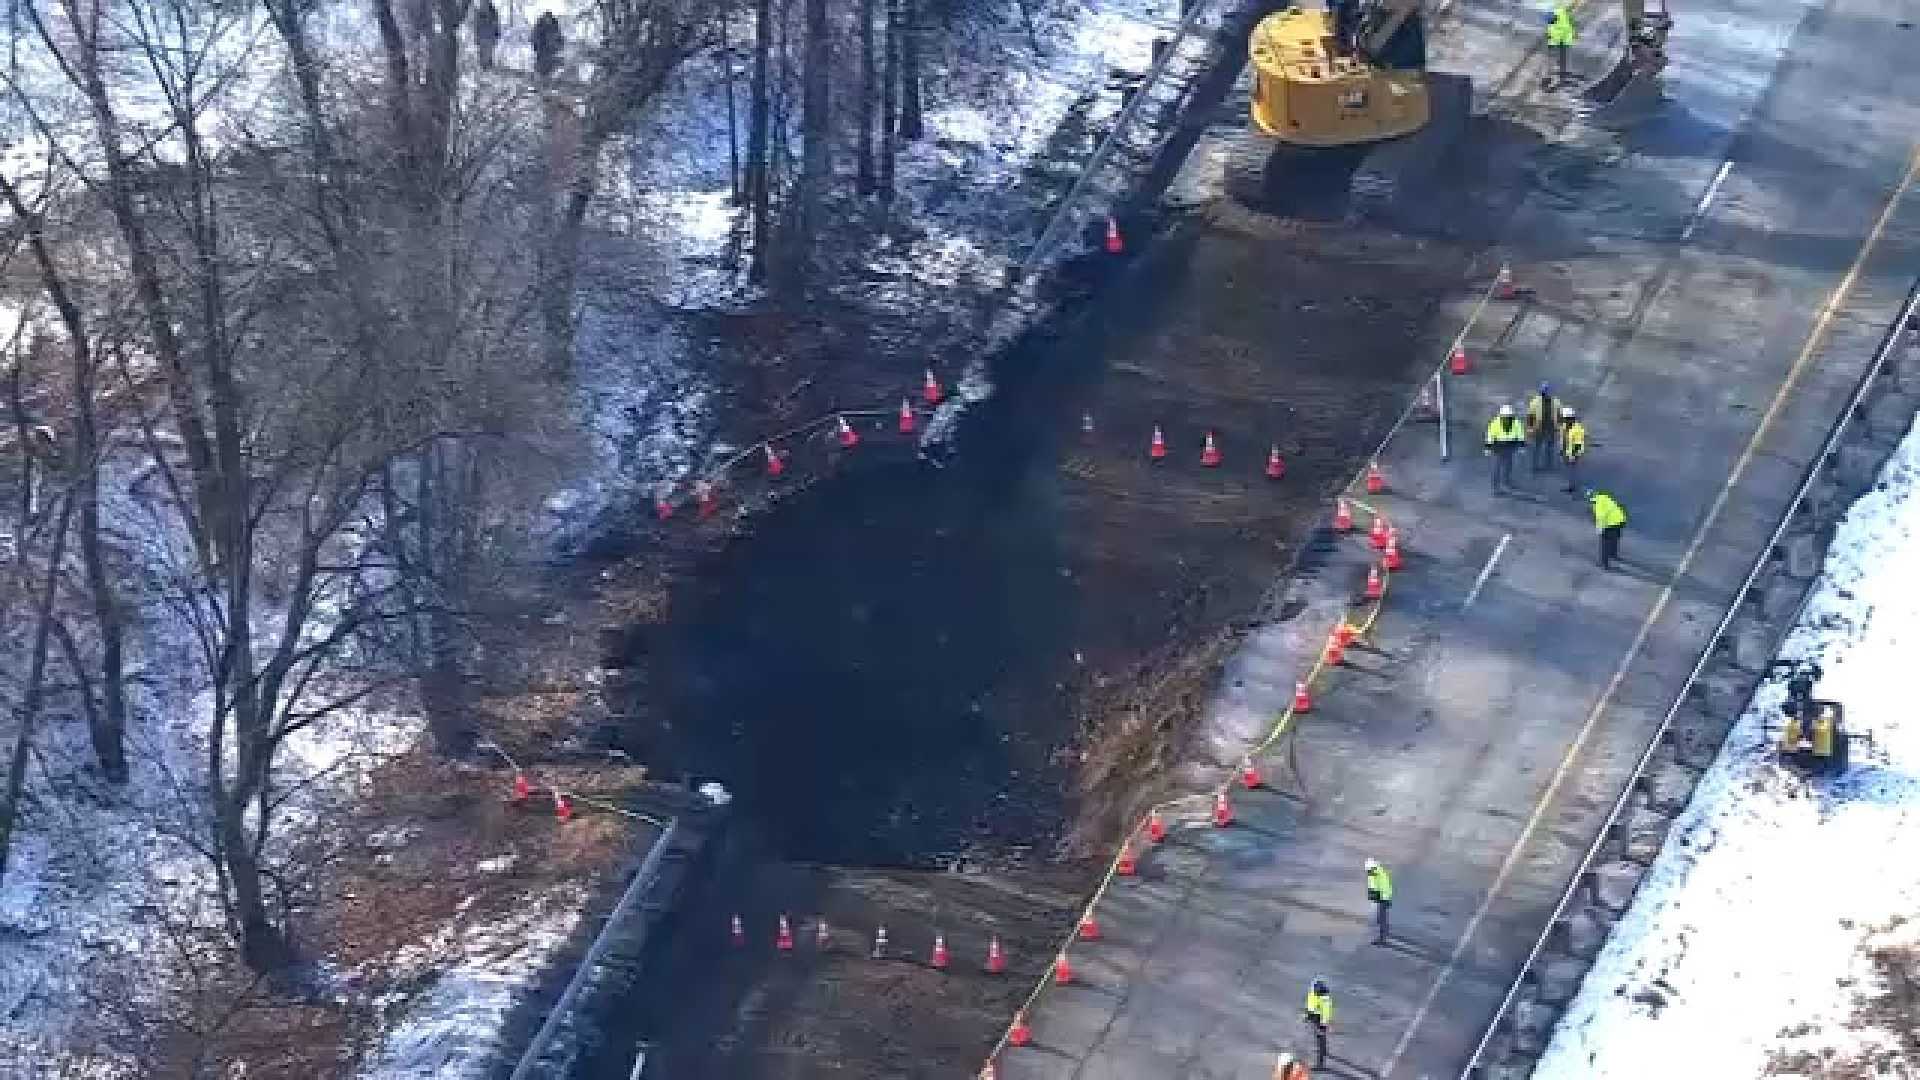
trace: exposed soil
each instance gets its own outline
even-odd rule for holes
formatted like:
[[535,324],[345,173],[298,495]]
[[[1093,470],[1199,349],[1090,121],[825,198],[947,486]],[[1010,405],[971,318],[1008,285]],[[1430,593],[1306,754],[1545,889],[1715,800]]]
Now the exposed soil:
[[[1513,205],[1516,140],[1487,130],[1448,180],[1451,190],[1497,192],[1487,203],[1436,199],[1420,216],[1459,227],[1415,232],[1276,219],[1223,204],[1169,223],[1138,260],[1103,260],[1077,269],[1081,301],[997,362],[997,397],[967,415],[954,455],[938,468],[883,438],[864,444],[808,493],[703,557],[632,644],[641,668],[625,736],[648,759],[723,779],[738,793],[742,832],[722,871],[688,907],[626,1035],[649,1048],[648,1073],[680,1077],[945,1076],[969,1074],[1049,958],[1097,868],[1063,843],[1076,828],[1102,848],[1185,744],[1223,660],[1310,536],[1334,491],[1362,465],[1450,334],[1435,306],[1467,287],[1477,248]],[[978,971],[989,933],[1003,935],[1015,971],[996,979]],[[791,913],[801,945],[792,956],[772,949],[773,919]],[[955,965],[942,974],[925,963],[935,930],[945,933]],[[819,911],[836,930],[827,957],[812,955],[810,930]],[[867,959],[874,927],[885,924],[900,959]],[[737,910],[749,921],[748,948],[729,946],[725,918]],[[1165,430],[1171,455],[1156,465],[1145,452],[1155,424]],[[1225,463],[1204,469],[1198,459],[1206,432],[1213,431]],[[1283,480],[1262,475],[1274,443],[1287,465]],[[594,1075],[624,1075],[631,1053],[604,1061]]]

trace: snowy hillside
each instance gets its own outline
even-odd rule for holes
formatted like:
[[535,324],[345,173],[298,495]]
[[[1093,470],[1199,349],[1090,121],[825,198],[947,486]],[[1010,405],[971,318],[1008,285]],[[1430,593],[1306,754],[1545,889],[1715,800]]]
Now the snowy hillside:
[[1843,702],[1853,729],[1872,733],[1874,750],[1854,749],[1853,768],[1845,777],[1809,783],[1776,767],[1763,727],[1779,716],[1784,683],[1765,684],[1730,736],[1564,1017],[1534,1075],[1545,1080],[1669,1077],[1920,1076],[1920,1007],[1912,981],[1920,971],[1920,768],[1920,720],[1912,713],[1907,668],[1920,637],[1920,435],[1909,432],[1878,480],[1840,523],[1823,574],[1782,649],[1781,658],[1817,658],[1827,672],[1816,693]]

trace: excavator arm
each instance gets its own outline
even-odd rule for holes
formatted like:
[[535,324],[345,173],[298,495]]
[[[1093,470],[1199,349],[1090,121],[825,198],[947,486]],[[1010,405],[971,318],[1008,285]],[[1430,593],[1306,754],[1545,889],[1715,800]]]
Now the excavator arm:
[[[1362,15],[1360,29],[1356,45],[1359,52],[1368,57],[1381,57],[1407,20],[1421,10],[1422,0],[1377,0]],[[1623,2],[1636,3],[1642,0],[1623,0]]]

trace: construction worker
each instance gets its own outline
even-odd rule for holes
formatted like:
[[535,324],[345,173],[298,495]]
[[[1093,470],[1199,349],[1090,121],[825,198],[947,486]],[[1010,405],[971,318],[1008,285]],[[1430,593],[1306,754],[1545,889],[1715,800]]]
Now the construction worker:
[[1564,489],[1569,494],[1576,492],[1582,463],[1587,450],[1587,434],[1585,426],[1571,406],[1561,408],[1560,421],[1560,445],[1561,457],[1567,472],[1567,482]]
[[1513,484],[1513,458],[1525,444],[1525,433],[1511,405],[1501,405],[1497,414],[1487,425],[1485,440],[1485,453],[1493,457],[1492,487],[1496,495]]
[[1619,502],[1607,492],[1588,489],[1586,495],[1593,512],[1595,524],[1599,537],[1599,562],[1602,569],[1611,569],[1613,561],[1619,558],[1619,546],[1621,533],[1627,521],[1627,515]]
[[1543,382],[1527,403],[1526,426],[1527,436],[1532,445],[1532,471],[1537,472],[1551,468],[1557,443],[1556,403],[1549,383]]
[[1576,32],[1567,0],[1556,0],[1553,8],[1546,16],[1546,37],[1548,50],[1554,57],[1558,77],[1550,75],[1547,81],[1549,88],[1558,83],[1565,83],[1570,78],[1569,63],[1570,51],[1575,39]]
[[1367,896],[1375,907],[1376,935],[1373,944],[1386,945],[1389,934],[1389,918],[1388,911],[1393,898],[1393,886],[1390,872],[1374,858],[1366,858],[1364,865]]
[[1273,1080],[1309,1080],[1309,1072],[1306,1066],[1291,1053],[1282,1051],[1278,1056],[1273,1074]]
[[1315,979],[1305,1000],[1304,1019],[1312,1031],[1316,1047],[1316,1063],[1314,1068],[1324,1068],[1327,1056],[1328,1038],[1334,1009],[1333,1002],[1327,983],[1321,979]]

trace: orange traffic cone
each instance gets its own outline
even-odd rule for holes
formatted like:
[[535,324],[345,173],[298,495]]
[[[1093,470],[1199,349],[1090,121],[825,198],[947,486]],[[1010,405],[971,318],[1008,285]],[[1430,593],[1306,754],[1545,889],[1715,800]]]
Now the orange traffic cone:
[[1384,550],[1388,539],[1388,532],[1389,528],[1383,516],[1375,514],[1368,538],[1370,546],[1377,550]]
[[1397,542],[1397,529],[1390,528],[1383,560],[1385,568],[1389,571],[1396,571],[1402,568],[1403,560]]
[[744,947],[746,943],[746,937],[742,917],[738,914],[733,914],[730,919],[730,939],[735,948]]
[[1115,871],[1118,876],[1137,876],[1137,863],[1131,840],[1124,843],[1116,863]]
[[696,482],[694,488],[696,503],[699,517],[703,519],[710,517],[716,511],[717,503],[712,483],[703,479]]
[[950,956],[943,934],[936,932],[935,938],[930,957],[930,964],[934,969],[943,970],[949,966]]
[[883,924],[876,928],[871,955],[873,959],[883,959],[886,953],[888,942],[888,933]]
[[1243,786],[1250,790],[1259,788],[1264,781],[1256,763],[1249,757],[1244,759],[1241,765],[1240,778]]
[[1503,262],[1497,275],[1495,283],[1495,292],[1498,299],[1509,300],[1516,298],[1518,294],[1518,290],[1515,285],[1510,263]]
[[765,455],[765,473],[770,478],[779,478],[784,472],[786,467],[784,459],[780,452],[769,444],[763,444]]
[[1101,929],[1096,915],[1090,907],[1084,914],[1078,925],[1078,937],[1084,941],[1092,941],[1099,940],[1101,936]]
[[1384,489],[1384,477],[1376,460],[1369,463],[1365,479],[1365,490],[1370,494],[1380,494]]
[[1303,681],[1297,681],[1291,710],[1296,714],[1302,714],[1312,711],[1311,699],[1307,683]]
[[563,824],[571,821],[574,815],[572,802],[566,794],[559,791],[554,791],[554,810],[556,819]]
[[899,413],[898,429],[901,434],[912,434],[916,425],[909,399],[903,398]]
[[1205,467],[1216,467],[1222,462],[1222,456],[1217,446],[1214,433],[1210,430],[1206,435],[1200,463]]
[[857,446],[860,440],[858,435],[843,416],[836,417],[837,425],[837,436],[840,446],[844,449],[851,449]]
[[925,373],[922,392],[924,401],[928,406],[938,405],[944,397],[943,389],[930,368]]
[[1335,628],[1334,637],[1339,643],[1343,649],[1353,643],[1357,636],[1356,628],[1346,621],[1342,620]]
[[1470,367],[1469,357],[1463,346],[1456,346],[1450,351],[1448,364],[1450,373],[1456,376],[1463,376],[1469,373]]
[[1106,220],[1104,248],[1108,254],[1117,255],[1124,252],[1124,243],[1117,222],[1113,216],[1109,215]]
[[985,969],[988,973],[995,974],[1003,973],[1006,969],[1006,959],[1004,950],[1000,940],[996,934],[991,937],[986,961]]
[[817,950],[826,951],[831,945],[831,930],[829,924],[822,915],[815,923],[814,943]]
[[1344,664],[1344,654],[1345,646],[1337,630],[1329,639],[1323,655],[1325,663],[1330,666],[1339,666]]
[[1212,812],[1212,824],[1218,828],[1225,828],[1233,823],[1234,817],[1232,808],[1225,791],[1223,791],[1216,794]]
[[1021,1047],[1029,1045],[1031,1038],[1031,1031],[1024,1010],[1017,1010],[1008,1033],[1008,1042],[1010,1046]]
[[1265,470],[1265,474],[1268,478],[1276,480],[1281,479],[1284,475],[1285,468],[1283,460],[1278,449],[1277,444],[1273,444],[1270,449],[1270,453]]
[[1353,519],[1349,503],[1343,498],[1338,498],[1336,502],[1336,507],[1333,520],[1333,528],[1338,532],[1346,532],[1351,530],[1353,526]]
[[516,773],[512,782],[510,804],[517,806],[524,806],[531,797],[531,787],[530,782],[524,773]]
[[657,519],[661,521],[665,521],[671,518],[674,512],[674,506],[672,500],[672,485],[665,485],[656,494],[654,506]]
[[1364,589],[1364,598],[1368,600],[1379,600],[1383,594],[1384,584],[1378,566],[1370,563]]
[[1055,985],[1070,985],[1073,981],[1073,972],[1068,953],[1064,950],[1057,955],[1053,973]]
[[1149,456],[1151,460],[1158,461],[1165,459],[1167,455],[1167,448],[1163,433],[1157,424],[1153,429],[1149,450]]
[[778,916],[775,945],[778,951],[789,952],[794,949],[794,940],[788,916],[784,913]]
[[1149,812],[1147,820],[1147,831],[1150,841],[1155,844],[1162,842],[1167,834],[1167,827],[1158,810],[1154,809]]

